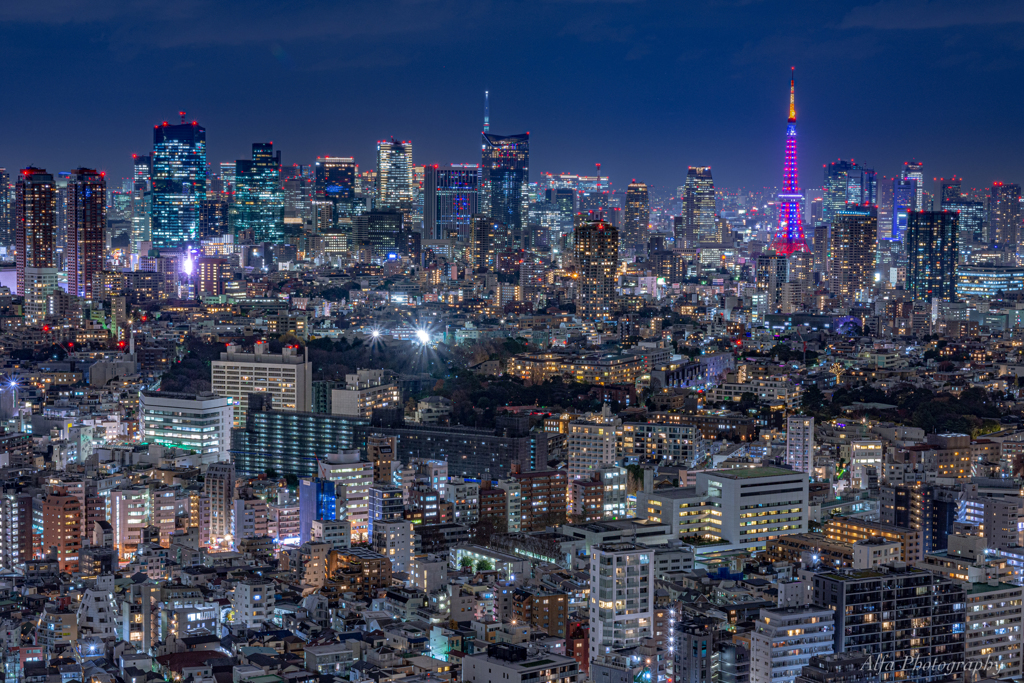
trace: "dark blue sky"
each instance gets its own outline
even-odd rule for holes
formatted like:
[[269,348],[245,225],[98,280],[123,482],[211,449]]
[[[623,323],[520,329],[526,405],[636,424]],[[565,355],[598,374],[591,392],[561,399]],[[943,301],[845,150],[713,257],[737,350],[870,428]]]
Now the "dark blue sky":
[[564,0],[310,2],[162,0],[5,2],[0,8],[0,56],[3,60],[0,165],[12,169],[34,164],[61,171],[81,165],[103,168],[114,180],[129,174],[131,153],[149,151],[152,126],[185,110],[207,128],[210,162],[246,157],[252,141],[274,140],[286,162],[309,162],[317,155],[354,155],[362,168],[374,167],[375,141],[391,136],[413,140],[416,163],[478,161],[484,89],[490,89],[493,133],[532,132],[531,171],[589,173],[599,160],[617,187],[635,177],[666,189],[682,183],[687,165],[712,165],[719,186],[760,186],[780,183],[789,67],[796,66],[801,186],[820,187],[822,163],[838,157],[855,158],[890,176],[910,157],[924,161],[927,177],[961,175],[968,186],[1024,181],[1021,159],[1024,58],[1024,3],[900,0],[863,3],[823,2]]

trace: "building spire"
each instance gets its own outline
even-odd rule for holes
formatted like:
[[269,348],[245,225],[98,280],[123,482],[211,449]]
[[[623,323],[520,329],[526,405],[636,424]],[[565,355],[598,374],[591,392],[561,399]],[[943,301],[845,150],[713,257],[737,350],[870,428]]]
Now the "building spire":
[[796,121],[795,98],[795,67],[791,67],[791,88],[790,92],[789,115],[788,121],[792,123]]
[[484,127],[483,131],[485,134],[489,132],[489,91],[485,91],[485,102],[484,123]]

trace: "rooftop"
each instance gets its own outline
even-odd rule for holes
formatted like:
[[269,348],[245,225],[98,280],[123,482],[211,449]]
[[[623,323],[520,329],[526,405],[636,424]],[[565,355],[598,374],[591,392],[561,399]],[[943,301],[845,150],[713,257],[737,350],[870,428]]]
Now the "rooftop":
[[803,473],[792,470],[775,467],[758,467],[754,468],[741,468],[726,470],[714,470],[706,473],[717,478],[734,479],[738,480],[743,479],[752,479],[782,476],[789,476],[800,475]]

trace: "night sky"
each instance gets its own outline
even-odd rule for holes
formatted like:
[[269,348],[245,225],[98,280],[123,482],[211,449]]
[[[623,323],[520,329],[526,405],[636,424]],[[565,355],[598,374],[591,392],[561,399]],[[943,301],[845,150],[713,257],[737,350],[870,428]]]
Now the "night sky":
[[274,141],[286,163],[309,163],[318,155],[354,156],[363,170],[375,167],[375,141],[389,137],[413,140],[415,163],[479,162],[484,90],[491,90],[491,131],[500,134],[531,132],[531,176],[543,171],[590,174],[598,161],[618,188],[636,177],[669,192],[682,183],[688,165],[712,165],[717,186],[780,185],[790,66],[796,66],[801,186],[819,187],[825,161],[852,157],[891,177],[911,157],[925,162],[926,177],[960,175],[968,186],[1024,181],[1021,159],[1024,49],[1024,3],[896,0],[873,3],[582,0],[457,2],[423,0],[348,2],[221,2],[128,0],[11,2],[0,5],[3,102],[0,165],[13,169],[33,164],[58,172],[82,165],[106,170],[113,181],[130,174],[130,154],[150,151],[153,124],[176,120],[179,109],[206,127],[210,163],[247,157],[252,141]]

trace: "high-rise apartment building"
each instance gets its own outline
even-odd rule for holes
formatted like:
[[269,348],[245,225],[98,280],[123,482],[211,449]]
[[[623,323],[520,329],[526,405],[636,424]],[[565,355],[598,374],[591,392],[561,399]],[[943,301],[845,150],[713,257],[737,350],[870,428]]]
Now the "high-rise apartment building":
[[214,541],[218,541],[227,537],[232,533],[233,526],[232,522],[233,502],[235,495],[235,469],[233,463],[215,463],[208,466],[204,476],[204,482],[203,493],[208,497],[210,509],[209,537]]
[[901,241],[906,232],[909,213],[915,209],[911,208],[916,204],[917,190],[916,182],[908,178],[898,177],[892,180],[893,203],[892,218],[891,239]]
[[1021,188],[1019,184],[1012,184],[997,182],[992,185],[988,199],[989,205],[989,241],[1005,247],[1016,253],[1020,245],[1021,219]]
[[294,346],[285,346],[280,354],[269,354],[269,345],[265,340],[255,343],[253,353],[243,353],[238,345],[229,345],[226,351],[220,354],[220,359],[212,362],[212,391],[219,396],[231,398],[234,406],[233,426],[237,428],[245,423],[249,393],[265,392],[271,396],[273,409],[279,411],[310,412],[312,400],[312,363]]
[[359,450],[350,449],[331,454],[325,459],[317,462],[317,475],[326,480],[334,482],[338,493],[338,505],[345,507],[348,520],[351,524],[351,542],[362,543],[369,541],[369,518],[370,488],[373,482],[373,463],[363,459]]
[[471,222],[471,230],[469,244],[469,261],[472,269],[478,271],[485,268],[491,270],[495,268],[496,251],[496,233],[501,226],[488,216],[482,215],[473,215]]
[[984,671],[986,662],[990,665],[985,674],[994,679],[1019,678],[1022,673],[1022,636],[1024,632],[1024,590],[1021,586],[991,580],[986,582],[967,584],[965,617],[966,645],[966,660],[981,666]]
[[907,268],[907,289],[916,301],[931,302],[934,298],[943,301],[955,301],[959,258],[959,214],[948,211],[927,211],[909,213],[905,245],[908,263]]
[[877,208],[873,206],[846,207],[835,212],[832,219],[831,240],[832,267],[831,274],[831,289],[834,294],[847,299],[854,299],[871,285],[874,271],[877,242]]
[[78,568],[78,557],[81,546],[81,520],[83,512],[81,502],[76,496],[70,495],[59,487],[54,487],[53,491],[47,495],[42,504],[43,549],[47,554],[52,550],[56,550],[56,557],[61,572],[74,573]]
[[653,551],[644,546],[632,543],[616,543],[592,545],[590,563],[589,622],[589,658],[592,663],[598,656],[610,654],[614,650],[640,646],[642,639],[653,637],[654,610],[654,565],[652,561]]
[[788,608],[762,608],[750,637],[750,683],[792,683],[812,657],[825,655],[833,653],[835,630],[835,617],[833,609],[816,605],[806,607]]
[[521,234],[526,230],[528,219],[529,189],[529,133],[503,137],[485,132],[483,139],[481,178],[481,211],[503,225],[511,235]]
[[480,167],[476,164],[455,164],[447,166],[426,166],[424,178],[424,238],[435,240],[454,240],[464,243],[469,242],[473,223],[473,216],[479,213],[479,195]]
[[251,230],[254,242],[280,242],[283,236],[284,214],[284,194],[281,178],[281,151],[274,152],[272,143],[252,143],[252,159],[235,161],[235,187],[231,218],[233,232],[237,234]]
[[710,167],[689,167],[684,186],[683,204],[684,214],[682,223],[683,229],[683,239],[681,244],[677,234],[676,247],[695,248],[700,241],[710,241],[716,232],[715,220],[716,212],[714,184]]
[[636,249],[638,253],[646,253],[650,219],[650,204],[647,184],[634,181],[627,186],[625,201],[625,219],[620,238],[620,246],[624,249]]
[[412,143],[408,141],[399,141],[393,138],[389,141],[379,141],[377,147],[377,208],[400,211],[407,216],[411,213],[414,199],[414,172],[412,156]]
[[200,208],[202,200],[206,199],[207,182],[206,171],[206,130],[195,122],[187,123],[183,122],[179,125],[169,125],[165,122],[154,128],[154,143],[151,157],[152,179],[151,225],[150,229],[153,246],[157,248],[179,248],[187,244],[194,244],[198,242]]
[[965,659],[965,591],[963,585],[946,577],[902,563],[895,563],[875,570],[839,571],[815,575],[813,579],[814,603],[828,606],[835,613],[834,651],[838,653],[854,651],[874,656],[878,660],[899,662],[910,656],[916,664],[908,670],[897,667],[879,672],[882,681],[903,681],[919,683],[947,680],[952,665]]
[[567,476],[565,470],[521,471],[514,465],[508,479],[499,480],[498,486],[506,491],[506,500],[508,507],[508,530],[525,532],[542,531],[548,526],[562,523],[566,516],[567,508]]
[[814,463],[814,418],[810,416],[798,415],[787,418],[786,446],[786,464],[796,470],[810,475],[813,471]]
[[66,257],[68,277],[68,292],[81,298],[92,299],[93,276],[104,269],[106,216],[106,184],[104,174],[91,169],[79,168],[72,172],[68,182],[67,213],[68,220],[66,250]]
[[358,173],[358,166],[351,157],[318,157],[314,165],[313,200],[317,202],[330,202],[332,209],[332,224],[337,222],[338,217],[349,216],[354,213],[354,203],[356,191],[356,177]]
[[[601,413],[588,414],[585,418],[572,421],[567,425],[566,448],[568,460],[567,470],[570,483],[580,480],[589,480],[594,472],[614,464],[619,453],[617,432],[622,426],[622,420],[612,413],[609,406],[605,404]],[[575,500],[570,502],[575,505]]]
[[45,315],[47,296],[59,287],[55,257],[56,205],[56,188],[53,176],[42,169],[30,167],[22,170],[16,185],[15,199],[16,209],[15,244],[16,250],[16,278],[17,293],[25,297],[25,318],[31,324],[38,324]]
[[580,317],[592,320],[607,317],[615,310],[615,291],[619,243],[618,230],[608,223],[601,221],[584,221],[575,227],[573,242],[575,259],[579,270],[578,274],[576,299],[577,313]]

